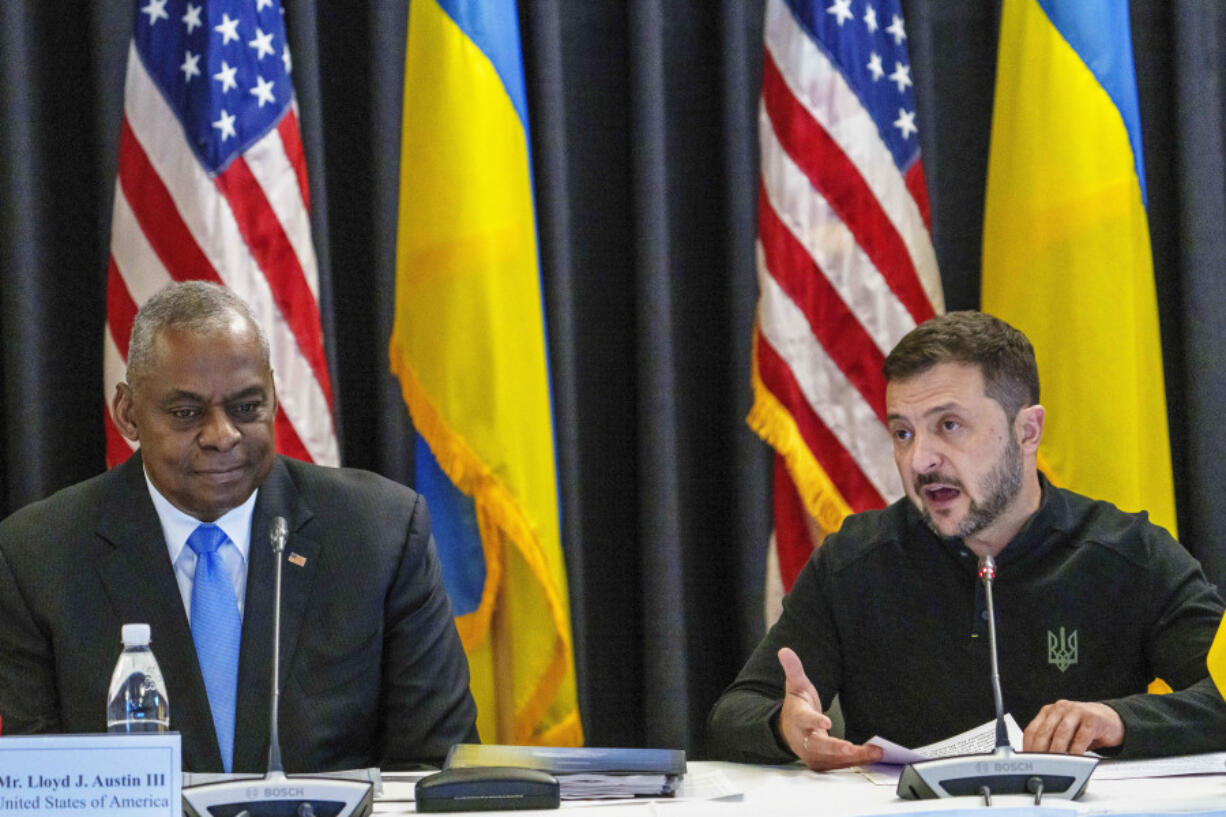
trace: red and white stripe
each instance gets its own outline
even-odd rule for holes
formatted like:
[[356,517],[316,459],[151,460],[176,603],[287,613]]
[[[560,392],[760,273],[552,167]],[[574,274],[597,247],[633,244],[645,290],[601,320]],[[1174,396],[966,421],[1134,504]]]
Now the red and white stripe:
[[[944,309],[939,273],[928,227],[927,196],[919,163],[900,174],[872,119],[844,78],[779,0],[768,0],[766,15],[762,101],[759,119],[762,185],[759,194],[757,372],[761,383],[786,410],[809,451],[853,512],[881,506],[902,496],[885,419],[885,382],[880,370],[886,355],[913,326]],[[777,461],[775,515],[769,576],[789,588],[813,544],[800,497],[781,461]],[[777,600],[779,587],[768,589],[768,598]]]
[[[928,205],[921,165],[917,162],[901,177],[872,120],[843,77],[800,27],[784,4],[773,0],[767,4],[765,28],[766,59],[786,86],[789,97],[806,111],[809,122],[798,122],[797,140],[782,139],[802,166],[814,168],[811,176],[819,186],[836,185],[857,207],[872,208],[874,201],[890,224],[882,226],[881,242],[892,251],[898,243],[906,248],[907,260],[894,256],[883,274],[897,274],[896,283],[903,299],[916,283],[923,291],[929,306],[914,304],[915,311],[928,316],[945,310],[939,272],[928,228]],[[819,158],[839,164],[822,167]],[[907,281],[902,273],[910,269],[913,280]],[[846,171],[853,169],[860,179],[851,178]],[[764,99],[770,89],[764,76]]]
[[319,304],[318,272],[310,232],[305,161],[294,109],[289,108],[279,124],[214,177],[208,174],[188,147],[180,124],[131,46],[129,53],[108,275],[108,308],[104,346],[108,464],[115,465],[130,455],[133,445],[119,434],[108,411],[115,384],[123,379],[132,321],[140,304],[172,280],[203,279],[228,286],[249,304],[268,335],[280,407],[276,423],[278,451],[319,464],[339,465],[339,449],[332,418],[333,396],[323,349]]

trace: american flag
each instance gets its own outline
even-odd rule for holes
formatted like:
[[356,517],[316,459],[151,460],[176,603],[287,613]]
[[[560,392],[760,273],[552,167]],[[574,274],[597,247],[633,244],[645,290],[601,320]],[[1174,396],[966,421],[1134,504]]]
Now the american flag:
[[759,123],[761,174],[757,263],[760,294],[754,340],[754,404],[748,422],[776,451],[774,576],[786,591],[823,534],[838,528],[846,514],[884,505],[902,495],[885,424],[885,384],[880,370],[886,355],[908,330],[945,308],[928,222],[928,206],[915,119],[916,109],[904,20],[897,0],[768,0],[765,23],[765,51]]
[[[322,344],[317,264],[310,234],[307,172],[290,75],[292,66],[279,0],[137,0],[133,35],[128,56],[109,262],[104,361],[105,402],[123,376],[132,321],[141,303],[172,280],[203,279],[228,286],[248,302],[269,335],[280,408],[275,424],[279,452],[320,464],[338,465],[339,451],[332,418],[332,391]],[[105,418],[109,466],[129,457],[132,446],[118,431],[108,411]]]

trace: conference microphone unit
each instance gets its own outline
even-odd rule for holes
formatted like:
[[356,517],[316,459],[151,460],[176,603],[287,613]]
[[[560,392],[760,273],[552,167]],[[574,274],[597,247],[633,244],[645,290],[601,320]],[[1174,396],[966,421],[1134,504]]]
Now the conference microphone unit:
[[992,794],[1033,794],[1037,806],[1044,795],[1066,799],[1078,799],[1083,793],[1099,758],[1052,753],[1016,752],[1010,747],[1005,723],[997,651],[992,586],[997,567],[991,555],[984,554],[979,561],[979,577],[985,588],[989,627],[991,674],[996,716],[996,748],[990,753],[940,758],[907,764],[900,777],[896,793],[903,799],[927,799],[978,794],[990,806]]
[[278,516],[273,519],[270,528],[270,539],[275,558],[275,576],[271,695],[268,772],[262,777],[247,775],[216,775],[217,781],[183,787],[182,793],[185,817],[369,817],[373,806],[373,785],[371,781],[316,775],[285,775],[279,742],[278,713],[280,691],[279,670],[280,616],[283,554],[288,536],[288,528],[285,518]]

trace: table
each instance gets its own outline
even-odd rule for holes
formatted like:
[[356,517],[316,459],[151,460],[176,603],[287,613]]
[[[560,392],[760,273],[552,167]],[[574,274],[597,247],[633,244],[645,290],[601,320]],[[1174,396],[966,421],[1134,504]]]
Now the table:
[[[992,809],[984,813],[982,798],[967,797],[922,801],[903,801],[896,797],[894,787],[875,784],[854,770],[817,774],[797,765],[778,767],[691,760],[687,777],[693,782],[708,774],[723,775],[743,796],[738,801],[687,800],[648,800],[563,803],[563,811],[587,810],[591,817],[788,817],[842,817],[919,812],[951,813],[977,811],[985,817],[1073,817],[1077,815],[1197,812],[1226,815],[1226,774],[1128,780],[1098,780],[1092,778],[1084,796],[1078,801],[1045,799],[1041,810],[1033,806],[1033,797],[1017,795],[993,797]],[[375,815],[412,814],[412,803],[377,802]],[[480,814],[559,815],[559,811],[520,811],[516,812],[484,812]]]

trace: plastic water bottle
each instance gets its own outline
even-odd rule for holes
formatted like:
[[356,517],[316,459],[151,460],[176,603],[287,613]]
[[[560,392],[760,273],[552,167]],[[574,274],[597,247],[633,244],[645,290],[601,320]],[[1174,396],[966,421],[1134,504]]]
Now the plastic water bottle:
[[150,626],[146,624],[125,624],[122,628],[122,638],[124,649],[117,662],[111,680],[107,706],[107,732],[118,733],[157,733],[169,731],[169,704],[162,675],[150,647]]

